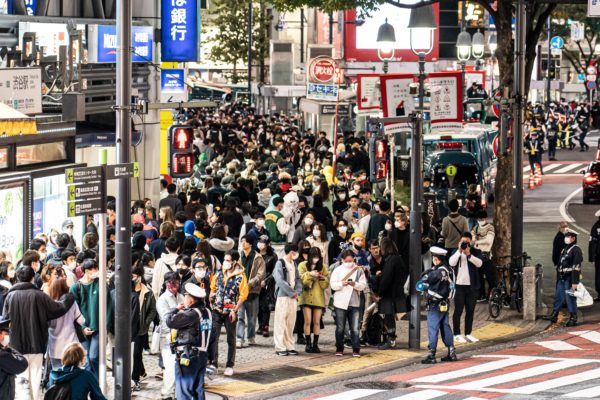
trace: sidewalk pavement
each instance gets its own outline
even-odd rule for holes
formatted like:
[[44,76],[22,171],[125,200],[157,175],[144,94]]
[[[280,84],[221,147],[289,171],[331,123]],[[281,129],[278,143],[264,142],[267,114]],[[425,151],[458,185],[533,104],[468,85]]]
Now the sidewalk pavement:
[[[425,355],[427,344],[427,331],[424,309],[421,320],[421,351],[408,350],[408,322],[404,320],[397,321],[397,334],[396,349],[382,351],[374,347],[365,347],[361,349],[362,358],[353,358],[348,350],[343,358],[334,356],[334,334],[335,326],[329,310],[324,317],[325,329],[321,331],[320,342],[321,354],[306,354],[302,345],[296,345],[300,355],[283,357],[275,354],[272,336],[268,338],[257,336],[256,345],[247,348],[237,349],[235,373],[232,377],[223,377],[226,351],[225,335],[221,335],[220,348],[219,373],[213,381],[207,381],[207,389],[211,394],[208,399],[226,398],[231,399],[262,399],[291,392],[298,389],[322,385],[330,382],[387,370],[418,361]],[[477,343],[460,344],[456,345],[459,359],[461,352],[538,333],[548,327],[548,323],[544,321],[523,321],[515,310],[503,309],[498,319],[489,319],[487,303],[479,303],[476,309],[473,335],[481,340]],[[144,355],[144,361],[148,377],[142,384],[142,391],[133,392],[133,399],[160,399],[161,381],[154,377],[159,370],[157,355]],[[112,377],[108,382],[112,388]]]

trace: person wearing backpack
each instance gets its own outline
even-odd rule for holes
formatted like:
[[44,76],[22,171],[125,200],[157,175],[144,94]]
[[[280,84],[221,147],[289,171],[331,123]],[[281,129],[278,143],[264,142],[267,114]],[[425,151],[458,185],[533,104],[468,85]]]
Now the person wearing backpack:
[[8,340],[10,331],[9,327],[11,320],[3,318],[0,321],[0,399],[13,400],[15,397],[15,376],[26,370],[28,366],[28,361],[22,354],[6,345],[5,344]]
[[63,367],[50,373],[50,387],[44,396],[44,400],[86,400],[89,398],[92,400],[107,400],[100,388],[97,380],[93,374],[84,368],[87,361],[86,351],[81,344],[77,342],[73,342],[64,349],[61,360]]
[[172,272],[176,270],[176,261],[178,257],[177,251],[179,247],[179,244],[176,238],[171,237],[166,240],[165,248],[167,253],[163,253],[160,258],[156,261],[151,285],[152,291],[156,299],[160,297],[165,275],[168,272]]
[[452,271],[445,263],[445,258],[449,251],[433,245],[430,250],[432,254],[433,267],[422,273],[420,281],[416,284],[418,289],[423,289],[427,291],[427,300],[426,307],[427,311],[428,345],[429,355],[421,361],[424,364],[436,364],[436,352],[438,341],[438,335],[442,329],[442,340],[448,349],[448,355],[441,358],[441,362],[452,361],[457,361],[453,339],[453,334],[449,324],[448,310],[449,308],[449,300],[453,298],[454,286],[454,275]]
[[176,399],[205,400],[204,381],[208,360],[207,351],[212,329],[212,316],[205,303],[206,291],[193,283],[186,283],[185,288],[185,309],[181,310],[177,308],[169,312],[166,316],[166,325],[171,329],[177,329],[171,348],[175,355],[175,361],[174,365],[176,381]]
[[447,251],[451,253],[458,248],[458,244],[461,239],[461,235],[469,230],[468,222],[466,218],[458,213],[459,205],[457,199],[453,199],[448,202],[449,215],[442,220],[442,235],[445,239],[444,246]]

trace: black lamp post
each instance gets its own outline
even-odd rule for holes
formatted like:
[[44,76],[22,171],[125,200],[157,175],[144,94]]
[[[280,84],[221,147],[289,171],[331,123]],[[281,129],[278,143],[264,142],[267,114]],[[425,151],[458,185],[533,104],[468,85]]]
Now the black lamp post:
[[470,58],[472,46],[471,37],[469,33],[463,30],[458,36],[456,44],[457,50],[457,57],[459,61],[461,67],[462,77],[462,88],[463,96],[462,100],[463,106],[463,119],[466,112],[466,106],[465,99],[467,98],[466,93],[466,76],[465,71],[466,63]]
[[385,75],[388,71],[388,62],[393,59],[395,50],[395,44],[396,40],[394,27],[388,23],[386,17],[384,24],[381,25],[378,30],[377,40],[378,48],[378,55],[379,59],[383,62],[383,72]]

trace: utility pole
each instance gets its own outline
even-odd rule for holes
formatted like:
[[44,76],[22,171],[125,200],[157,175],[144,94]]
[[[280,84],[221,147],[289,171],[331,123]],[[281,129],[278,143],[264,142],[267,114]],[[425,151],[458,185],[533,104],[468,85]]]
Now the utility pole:
[[333,43],[333,23],[334,25],[333,17],[333,13],[331,12],[329,12],[329,44],[332,45]]
[[551,97],[551,87],[550,70],[552,61],[552,57],[551,50],[552,50],[551,43],[551,19],[548,15],[547,22],[547,35],[548,45],[547,49],[548,53],[547,58],[547,85],[546,106],[546,110],[548,113],[550,109]]
[[303,6],[300,10],[300,62],[303,66],[305,60],[304,59],[304,50],[305,46],[304,39],[304,22],[305,16],[304,12],[304,8]]
[[249,105],[252,105],[252,65],[253,61],[252,57],[253,35],[253,2],[254,1],[250,0],[249,4],[248,13],[248,28],[247,26],[248,32],[248,87],[247,87],[249,99]]
[[527,16],[528,8],[525,4],[525,0],[518,0],[516,14],[516,30],[514,50],[514,92],[513,115],[513,169],[512,218],[511,253],[515,267],[518,269],[522,269],[522,261],[520,257],[523,252],[523,175],[522,171],[523,143],[523,136],[522,132],[524,119],[525,79],[525,56],[526,46],[525,37]]
[[[116,229],[116,238],[115,251],[116,255],[115,278],[116,293],[115,322],[115,349],[113,363],[113,368],[115,379],[115,399],[127,400],[131,398],[131,262],[131,247],[130,234],[131,228],[130,205],[131,194],[130,179],[119,179],[117,190]],[[116,12],[117,36],[116,95],[116,150],[118,163],[130,163],[131,136],[130,109],[131,102],[132,60],[131,26],[132,22],[132,0],[118,0]],[[102,286],[107,282],[100,282]]]

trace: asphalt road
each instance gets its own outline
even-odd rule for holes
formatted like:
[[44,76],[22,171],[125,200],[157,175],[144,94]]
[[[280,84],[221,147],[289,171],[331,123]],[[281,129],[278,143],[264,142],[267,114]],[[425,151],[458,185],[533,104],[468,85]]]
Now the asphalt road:
[[[368,400],[390,399],[399,400],[422,400],[435,399],[446,400],[495,398],[502,399],[548,399],[552,398],[575,399],[600,398],[600,367],[600,324],[577,327],[567,334],[564,328],[553,326],[559,331],[551,331],[508,344],[493,344],[485,349],[459,354],[460,361],[452,364],[438,364],[432,367],[416,364],[378,374],[364,376],[283,396],[276,399],[347,400],[361,399]],[[564,220],[580,234],[578,239],[587,260],[588,232],[596,219],[594,215],[600,205],[583,205],[581,195],[581,172],[595,156],[598,132],[594,132],[587,137],[591,148],[589,152],[559,150],[556,162],[545,162],[543,184],[533,190],[525,189],[524,222],[524,250],[531,254],[533,264],[541,263],[544,267],[543,289],[545,304],[551,302],[554,293],[555,275],[551,257],[552,243],[559,222]],[[593,296],[593,267],[588,263],[584,264],[584,282]],[[600,316],[588,309],[588,320]],[[524,165],[524,175],[528,179],[529,167]]]

